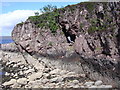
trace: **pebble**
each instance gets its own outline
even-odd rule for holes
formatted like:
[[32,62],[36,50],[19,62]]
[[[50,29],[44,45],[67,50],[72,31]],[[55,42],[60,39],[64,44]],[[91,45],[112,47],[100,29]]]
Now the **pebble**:
[[95,82],[96,87],[97,86],[102,85],[103,82],[100,80],[99,80]]

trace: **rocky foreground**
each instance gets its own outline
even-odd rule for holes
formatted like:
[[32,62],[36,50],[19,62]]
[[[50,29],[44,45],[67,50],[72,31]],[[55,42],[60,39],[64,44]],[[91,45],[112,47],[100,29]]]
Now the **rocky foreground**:
[[[27,54],[24,56],[20,53],[10,52],[4,51],[0,51],[0,60],[2,63],[3,69],[5,72],[5,74],[2,79],[2,87],[5,88],[112,88],[112,85],[106,85],[100,80],[95,81],[91,80],[84,74],[77,74],[74,72],[60,69],[56,68],[49,63],[50,64],[47,64],[42,61],[47,60],[47,58],[39,57],[41,58],[36,59]],[[31,59],[29,60],[34,62],[26,62],[24,57]]]

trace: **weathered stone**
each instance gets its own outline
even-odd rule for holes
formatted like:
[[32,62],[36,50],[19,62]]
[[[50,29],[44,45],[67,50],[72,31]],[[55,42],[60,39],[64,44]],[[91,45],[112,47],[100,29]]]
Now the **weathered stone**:
[[52,74],[50,75],[55,74],[59,74],[60,70],[61,69],[55,69],[53,70],[48,74]]
[[18,75],[19,74],[15,73],[14,77],[17,77]]
[[15,88],[20,88],[20,85],[17,83],[14,84],[10,87]]
[[102,84],[103,82],[100,80],[99,80],[95,82],[95,85],[98,86]]
[[42,83],[45,84],[50,81],[47,79],[42,79]]
[[105,85],[104,89],[105,88],[112,88],[112,85]]
[[45,68],[44,71],[44,73],[49,73],[51,71],[50,68]]
[[50,82],[54,83],[55,81],[55,83],[62,82],[64,79],[61,77],[56,77],[51,79],[50,78]]
[[17,67],[17,64],[14,64],[13,67]]
[[54,83],[55,82],[59,82],[57,80],[59,79],[56,77],[51,79],[50,78],[50,82]]
[[85,86],[80,86],[80,88],[85,88]]
[[80,82],[78,80],[74,80],[72,81],[74,84],[78,84]]
[[97,88],[97,86],[93,85],[89,87],[87,87],[92,89],[94,88]]
[[42,72],[36,72],[38,73],[34,73],[29,76],[28,75],[29,81],[32,81],[36,79],[40,79],[42,76]]
[[22,69],[27,70],[29,69],[29,67],[25,67]]
[[44,74],[45,79],[46,78],[50,77],[50,74],[46,74],[48,73]]
[[68,82],[67,85],[67,87],[72,88],[76,85],[72,82]]
[[88,81],[90,82],[86,82],[83,84],[87,86],[91,86],[95,83],[92,81]]
[[2,61],[2,58],[0,58],[0,61]]
[[75,75],[75,72],[68,72],[67,74],[68,76],[71,75]]
[[7,72],[6,73],[5,71],[5,75],[8,76],[11,74]]
[[16,79],[11,79],[10,81],[3,83],[3,86],[11,85],[16,83]]
[[33,73],[34,71],[34,69],[29,69],[26,71],[23,72],[26,74]]
[[21,84],[25,84],[23,85],[27,84],[28,81],[27,78],[19,78],[17,81],[17,83]]
[[58,77],[57,81],[60,82],[62,82],[64,80],[63,77],[59,76],[61,77]]
[[24,74],[23,71],[19,71],[19,75],[23,75]]
[[112,88],[112,85],[99,85],[101,86],[96,86],[99,88]]
[[43,70],[45,68],[41,63],[37,62],[34,66],[37,70]]
[[80,86],[78,85],[76,85],[72,88],[80,88]]
[[66,72],[68,71],[62,70],[58,73],[60,73],[60,75],[64,75],[68,73]]
[[39,85],[35,85],[31,88],[40,88],[40,86]]

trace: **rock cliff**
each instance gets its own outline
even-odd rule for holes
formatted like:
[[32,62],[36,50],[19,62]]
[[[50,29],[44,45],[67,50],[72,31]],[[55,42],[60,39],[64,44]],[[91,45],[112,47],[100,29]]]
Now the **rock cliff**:
[[[89,78],[96,79],[90,74],[95,72],[99,73],[101,77],[106,77],[109,79],[106,81],[112,80],[115,84],[115,85],[119,86],[120,82],[120,70],[119,72],[120,66],[120,15],[119,17],[120,11],[120,2],[89,2],[85,2],[74,5],[69,5],[64,8],[61,8],[52,12],[43,14],[39,16],[32,16],[30,17],[24,22],[16,25],[12,33],[12,37],[15,42],[15,43],[21,52],[26,52],[34,56],[34,55],[38,56],[41,55],[47,57],[59,59],[62,59],[71,57],[76,54],[83,60],[79,62],[81,63],[85,63],[88,67],[90,70],[85,69],[87,74],[88,74]],[[48,18],[52,18],[53,19],[48,19]]]

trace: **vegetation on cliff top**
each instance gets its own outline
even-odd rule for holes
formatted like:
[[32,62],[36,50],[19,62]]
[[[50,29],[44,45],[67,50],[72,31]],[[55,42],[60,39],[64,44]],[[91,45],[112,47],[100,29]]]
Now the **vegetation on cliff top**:
[[[104,12],[104,16],[103,20],[101,20],[98,18],[93,17],[93,16],[95,13],[95,8],[97,4],[98,3],[92,2],[83,2],[73,5],[69,5],[63,8],[56,9],[58,8],[55,6],[49,5],[45,6],[41,9],[40,10],[42,13],[40,16],[38,12],[35,12],[35,16],[30,16],[28,19],[34,23],[38,29],[39,28],[50,29],[52,33],[56,33],[56,31],[60,28],[58,23],[59,21],[59,17],[64,17],[64,14],[65,12],[69,12],[71,15],[74,14],[74,13],[78,7],[79,10],[83,10],[85,8],[88,12],[87,16],[86,17],[84,15],[81,17],[85,17],[85,19],[91,24],[87,31],[89,32],[87,33],[93,33],[97,31],[103,31],[107,29],[107,27],[112,27],[113,29],[112,25],[113,27],[112,19],[108,14],[107,16],[106,12]],[[107,3],[102,3],[104,7],[104,9],[106,9]],[[23,25],[24,23],[22,22],[17,25]],[[81,28],[85,26],[81,24],[80,25]],[[63,14],[61,14],[62,12]],[[99,24],[101,25],[98,25]]]
[[59,27],[60,26],[56,23],[56,19],[59,15],[59,13],[56,6],[53,6],[49,5],[47,6],[46,6],[41,9],[40,9],[42,13],[43,14],[39,15],[37,14],[36,16],[32,16],[27,19],[31,20],[36,26],[36,27],[41,28],[50,29],[52,33],[56,33],[56,31]]

